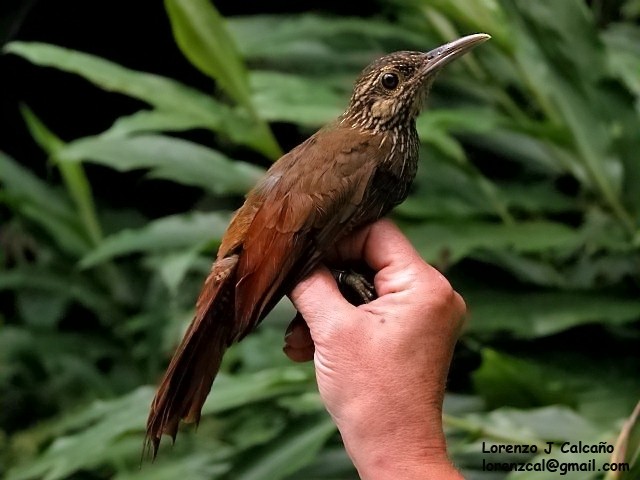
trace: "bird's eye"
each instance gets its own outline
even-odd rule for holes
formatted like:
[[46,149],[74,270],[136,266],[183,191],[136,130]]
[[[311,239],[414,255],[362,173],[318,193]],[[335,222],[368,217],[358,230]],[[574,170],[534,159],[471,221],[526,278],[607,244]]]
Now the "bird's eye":
[[393,73],[384,73],[380,80],[383,87],[388,90],[394,90],[398,86],[399,82],[399,78],[397,74]]

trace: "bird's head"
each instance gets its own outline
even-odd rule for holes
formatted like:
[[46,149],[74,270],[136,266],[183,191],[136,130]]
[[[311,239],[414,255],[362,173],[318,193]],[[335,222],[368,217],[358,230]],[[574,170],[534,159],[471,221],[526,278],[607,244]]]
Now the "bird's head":
[[412,122],[420,112],[429,89],[436,75],[446,64],[468,52],[474,47],[490,38],[488,34],[475,34],[463,37],[441,46],[428,52],[401,51],[389,54],[378,59],[365,68],[355,84],[349,107],[342,117],[343,122],[349,122],[355,127],[376,131],[384,131],[402,128]]

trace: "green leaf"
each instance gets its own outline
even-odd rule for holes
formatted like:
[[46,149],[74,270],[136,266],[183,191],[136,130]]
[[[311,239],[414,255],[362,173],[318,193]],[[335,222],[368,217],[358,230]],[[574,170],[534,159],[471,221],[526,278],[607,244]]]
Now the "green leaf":
[[211,2],[204,0],[165,0],[165,5],[171,24],[176,42],[189,61],[201,71],[217,81],[220,87],[238,103],[245,107],[250,107],[251,103],[248,76],[246,69],[239,55],[234,42],[227,32],[225,22]]
[[20,314],[25,323],[36,329],[42,330],[47,329],[53,329],[57,323],[62,317],[68,307],[69,299],[58,294],[40,290],[22,290],[17,292],[16,299],[17,307]]
[[[625,84],[630,91],[634,92],[637,97],[640,97],[640,51],[640,30],[635,25],[623,23],[609,25],[606,30],[601,33],[601,37],[607,47],[606,57],[610,71],[619,77]],[[636,110],[640,110],[640,101],[638,101]]]
[[447,108],[431,109],[419,118],[415,125],[420,136],[427,135],[433,130],[439,130],[454,133],[469,133],[484,134],[495,129],[499,124],[503,124],[506,120],[498,115],[494,110],[487,108],[480,108],[466,107],[457,109]]
[[507,4],[519,26],[517,30],[515,57],[525,81],[547,116],[556,123],[563,123],[570,132],[576,156],[587,175],[582,180],[586,187],[596,192],[629,233],[634,229],[634,220],[621,200],[622,174],[623,170],[620,158],[610,154],[612,132],[602,112],[600,91],[596,84],[604,70],[604,49],[597,36],[593,19],[583,2],[571,0],[561,3],[556,9],[545,3],[520,1]]
[[538,214],[551,214],[564,212],[577,211],[580,207],[577,199],[563,194],[547,181],[541,182],[530,181],[525,183],[512,183],[500,182],[500,192],[502,197],[509,206],[511,210],[516,210]]
[[173,251],[151,255],[145,263],[151,266],[157,270],[160,277],[171,294],[174,295],[178,293],[178,288],[186,276],[189,270],[198,261],[198,254],[208,242],[203,241],[186,250]]
[[336,430],[335,425],[327,414],[316,415],[305,421],[298,420],[277,442],[270,442],[263,448],[254,453],[248,461],[233,474],[237,477],[244,480],[283,479],[312,462],[326,441]]
[[430,149],[421,159],[417,175],[409,198],[395,209],[395,212],[412,219],[431,219],[436,218],[444,220],[461,219],[471,217],[486,217],[497,213],[496,201],[505,207],[520,212],[524,211],[537,214],[549,212],[561,212],[578,208],[577,202],[561,194],[548,182],[511,183],[501,182],[495,193],[490,195],[480,173],[463,165],[452,162],[440,152]]
[[102,238],[102,230],[97,215],[91,186],[81,165],[58,163],[57,153],[64,147],[64,143],[50,131],[28,107],[22,105],[21,112],[33,136],[43,149],[49,154],[51,159],[55,161],[69,195],[73,199],[87,236],[94,244]]
[[13,209],[33,221],[51,235],[57,244],[62,250],[76,255],[85,252],[89,247],[89,240],[83,231],[78,218],[66,195],[61,191],[50,186],[14,160],[0,151],[0,180],[6,193],[2,201],[10,205]]
[[272,15],[254,15],[227,19],[227,26],[235,39],[241,52],[245,57],[267,59],[271,62],[290,64],[294,60],[302,69],[326,72],[326,67],[348,66],[352,69],[361,69],[380,52],[405,49],[423,50],[426,43],[424,35],[372,18],[324,16],[312,13],[282,16]]
[[[479,0],[471,3],[458,0],[404,0],[409,4],[413,4],[419,7],[422,11],[435,12],[451,21],[463,26],[465,31],[476,32],[485,32],[491,34],[494,42],[507,51],[510,47],[511,36],[510,25],[502,8],[500,2],[489,0]],[[433,22],[433,17],[426,15],[429,20]]]
[[252,101],[247,70],[226,27],[226,23],[209,0],[165,0],[165,4],[171,23],[174,36],[183,53],[201,71],[217,81],[218,85],[237,103],[246,109],[256,124],[253,141],[254,146],[273,159],[278,158],[282,153],[268,126],[257,115]]
[[107,137],[125,137],[134,134],[152,132],[178,132],[195,129],[208,128],[209,126],[196,116],[186,112],[181,112],[161,110],[141,110],[131,115],[118,118],[109,129],[103,132],[100,136]]
[[425,259],[432,261],[444,259],[448,262],[454,263],[465,257],[472,255],[476,250],[487,249],[496,250],[505,249],[523,253],[541,252],[553,249],[571,249],[576,247],[580,239],[576,232],[562,224],[558,223],[539,221],[523,222],[511,225],[474,221],[465,222],[433,222],[409,225],[403,230]]
[[227,226],[229,219],[229,215],[218,213],[206,213],[196,212],[187,214],[180,214],[164,217],[150,222],[142,228],[122,230],[106,238],[93,250],[84,257],[79,265],[84,268],[91,267],[118,256],[125,255],[137,252],[149,253],[179,249],[191,249],[213,239],[220,240]]
[[289,122],[312,127],[318,127],[335,119],[339,115],[346,105],[347,99],[317,79],[313,79],[295,75],[268,71],[252,71],[251,76],[251,83],[254,94],[253,99],[257,111],[262,118],[270,121]]
[[513,252],[493,250],[475,254],[474,257],[490,264],[494,264],[499,266],[521,281],[524,282],[547,287],[567,287],[569,283],[563,274],[546,259],[531,258],[523,256]]
[[152,393],[148,387],[142,387],[116,400],[96,402],[81,414],[83,422],[78,418],[74,419],[74,424],[83,428],[80,433],[58,436],[43,454],[27,464],[10,470],[6,475],[6,480],[26,480],[31,479],[54,480],[62,479],[81,469],[88,469],[98,467],[109,454],[109,446],[127,432],[142,430]]
[[41,209],[46,210],[48,214],[64,219],[67,223],[74,219],[74,212],[68,198],[39,178],[8,155],[0,151],[0,181],[5,189],[11,193],[13,203],[25,205],[29,204]]
[[64,146],[64,142],[49,130],[27,105],[20,105],[20,111],[33,138],[43,151],[50,155],[54,155],[58,150]]
[[[535,39],[537,44],[543,51],[547,59],[554,64],[554,69],[583,81],[590,81],[599,79],[604,71],[604,50],[598,36],[594,19],[586,4],[580,0],[566,0],[560,3],[556,2],[531,2],[524,0],[518,0],[513,2],[531,34]],[[563,47],[568,45],[572,46],[569,51]]]
[[192,118],[194,122],[225,135],[235,141],[259,150],[273,156],[273,151],[263,145],[264,128],[256,124],[255,120],[218,102],[211,97],[170,78],[144,72],[135,71],[93,55],[45,43],[16,41],[8,43],[4,48],[5,52],[19,55],[37,65],[52,67],[81,76],[104,90],[120,93],[143,101],[162,111],[177,112],[184,117]]
[[120,171],[127,171],[144,168],[150,168],[150,176],[166,179],[187,185],[196,186],[216,194],[242,194],[248,191],[262,175],[263,171],[259,168],[245,162],[231,160],[221,153],[189,141],[165,136],[148,134],[131,137],[87,137],[70,143],[58,153],[60,160],[70,162],[88,161],[105,165]]
[[8,290],[19,291],[24,290],[39,291],[66,299],[72,299],[92,311],[106,318],[116,316],[114,311],[115,307],[110,297],[96,288],[85,278],[79,275],[72,275],[68,272],[58,272],[32,266],[26,266],[0,271],[0,290]]
[[291,367],[268,369],[249,374],[235,375],[229,375],[222,372],[217,376],[211,392],[205,403],[202,411],[203,415],[221,412],[233,408],[281,396],[305,391],[314,378],[312,369],[307,366],[289,366]]
[[192,480],[208,480],[220,478],[220,476],[228,472],[230,465],[226,464],[214,463],[210,452],[203,449],[201,451],[191,452],[185,456],[181,456],[175,455],[176,451],[166,452],[165,456],[152,464],[146,463],[137,468],[138,469],[129,467],[126,471],[122,471],[113,477],[113,480],[175,480],[181,478]]
[[336,444],[329,442],[317,455],[313,462],[302,470],[298,471],[287,480],[303,479],[332,480],[356,480],[360,478],[352,461],[346,452],[342,444]]
[[613,358],[603,353],[578,353],[563,347],[528,353],[508,354],[486,348],[482,348],[482,365],[472,376],[476,392],[483,398],[489,408],[504,406],[516,406],[522,408],[540,407],[549,404],[561,404],[572,408],[595,424],[610,428],[612,424],[625,417],[637,402],[640,394],[640,385],[637,381],[637,370],[640,364],[633,354]]
[[190,113],[208,124],[215,129],[229,111],[209,96],[169,78],[129,69],[105,59],[89,54],[49,44],[34,42],[11,42],[4,47],[5,52],[19,55],[38,65],[52,67],[81,76],[105,90],[116,92],[141,100],[162,110]]
[[471,143],[493,153],[497,156],[520,164],[528,170],[534,172],[553,176],[565,172],[569,172],[581,180],[587,178],[584,169],[570,152],[555,145],[546,138],[542,137],[537,137],[517,131],[500,128],[481,134],[468,137]]
[[[531,463],[537,459],[536,452],[543,453],[549,446],[547,442],[553,442],[552,455],[560,453],[560,445],[566,441],[573,442],[598,443],[602,434],[592,423],[566,406],[554,406],[525,410],[510,408],[499,408],[490,412],[471,414],[460,417],[445,416],[444,421],[447,426],[451,438],[457,433],[466,433],[473,436],[475,441],[458,444],[449,448],[457,465],[465,471],[484,470],[483,465],[488,462],[507,463]],[[500,451],[488,453],[491,447],[507,445],[529,446],[530,450],[515,453]],[[573,454],[561,454],[559,460],[565,462],[577,461],[580,456]],[[464,478],[477,478],[470,476]]]
[[466,301],[470,307],[474,319],[469,323],[469,332],[481,334],[508,332],[513,336],[519,338],[533,338],[551,335],[577,326],[593,323],[600,323],[611,326],[624,324],[640,319],[640,299],[604,292],[597,292],[534,291],[521,293],[495,290],[473,289],[464,292]]
[[545,441],[578,441],[596,437],[599,431],[593,424],[567,407],[554,405],[530,410],[523,410],[512,408],[499,408],[486,414],[471,414],[466,417],[468,420],[475,421],[484,429],[516,438],[528,438],[534,442]]
[[[504,405],[523,408],[527,408],[556,404],[574,405],[576,400],[564,382],[560,381],[546,369],[532,362],[526,360],[500,353],[489,348],[483,348],[482,353],[482,363],[480,368],[473,373],[474,388],[484,398],[489,407]],[[550,437],[556,440],[563,437]]]
[[626,471],[614,471],[610,472],[605,476],[605,480],[632,480],[640,476],[640,401],[629,418],[625,420],[624,424],[615,445],[614,451],[610,461],[613,463],[626,463],[630,468]]

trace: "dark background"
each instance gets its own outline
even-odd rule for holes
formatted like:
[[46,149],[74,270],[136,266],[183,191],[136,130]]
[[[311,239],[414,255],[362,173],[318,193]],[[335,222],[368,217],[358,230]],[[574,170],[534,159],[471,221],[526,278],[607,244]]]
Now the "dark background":
[[[140,1],[90,2],[74,0],[51,1],[31,0],[4,0],[0,4],[0,45],[13,40],[45,42],[89,53],[139,71],[147,71],[172,78],[203,91],[212,91],[212,81],[190,65],[173,40],[171,29],[162,1]],[[13,55],[0,55],[0,112],[4,135],[0,140],[0,149],[52,182],[57,183],[56,173],[48,170],[45,154],[32,139],[20,114],[19,107],[23,102],[64,141],[98,133],[108,128],[116,118],[139,110],[144,104],[126,96],[105,92],[79,77],[48,68],[39,67]],[[141,180],[142,174],[131,173],[125,174],[95,165],[86,165],[86,169],[97,197],[113,207],[125,207],[133,204],[150,217],[180,212],[190,208],[199,195],[197,191],[168,182]],[[375,2],[364,5],[336,1],[291,3],[283,1],[262,2],[215,1],[216,7],[224,17],[230,15],[308,11],[312,10],[349,15],[368,15],[379,9]],[[302,140],[296,130],[284,125],[274,125],[273,129],[281,145],[286,148],[293,147]],[[196,132],[185,136],[211,146],[211,136]],[[260,162],[265,160],[250,155],[250,160]],[[169,197],[172,202],[158,200]],[[118,189],[111,188],[118,183]]]
[[[202,90],[211,90],[211,81],[191,66],[177,48],[171,35],[171,28],[161,1],[123,1],[109,2],[14,0],[4,0],[0,4],[0,44],[15,40],[45,42],[87,52],[138,70],[151,72],[171,77]],[[26,61],[11,55],[4,55],[0,57],[2,119],[6,136],[0,140],[0,147],[13,157],[27,162],[34,167],[42,167],[41,153],[30,137],[19,114],[19,103],[23,102],[30,106],[47,125],[55,125],[57,134],[64,140],[96,133],[107,128],[111,120],[123,114],[135,112],[140,106],[139,102],[123,96],[102,91],[79,77],[31,65]],[[319,10],[345,14],[367,15],[377,9],[375,3],[360,5],[348,2],[248,2],[216,1],[215,5],[224,16],[231,15]],[[82,121],[64,122],[65,118],[82,118]],[[79,101],[68,102],[71,97]]]

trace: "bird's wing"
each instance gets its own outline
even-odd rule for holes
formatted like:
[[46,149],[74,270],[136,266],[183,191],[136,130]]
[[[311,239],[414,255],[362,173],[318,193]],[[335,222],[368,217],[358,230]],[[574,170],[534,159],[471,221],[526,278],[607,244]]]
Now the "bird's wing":
[[379,165],[376,159],[385,155],[385,144],[380,137],[353,135],[353,129],[335,128],[314,136],[277,162],[247,198],[246,206],[259,205],[251,214],[251,222],[241,218],[235,220],[246,228],[241,243],[235,249],[239,256],[236,274],[237,281],[235,294],[236,340],[251,331],[268,311],[293,284],[307,274],[314,268],[328,248],[354,228],[369,209],[364,205],[365,195]]

